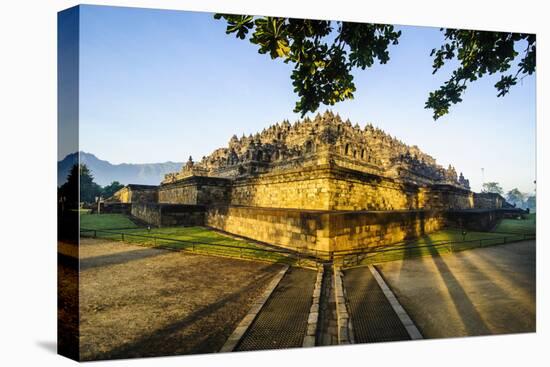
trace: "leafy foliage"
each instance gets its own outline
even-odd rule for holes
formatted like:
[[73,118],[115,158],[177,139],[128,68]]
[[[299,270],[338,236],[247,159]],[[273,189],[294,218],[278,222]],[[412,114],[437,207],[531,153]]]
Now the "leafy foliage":
[[[332,105],[347,99],[353,99],[356,89],[351,72],[354,68],[364,69],[377,63],[384,64],[390,60],[389,46],[398,44],[401,31],[396,31],[392,25],[270,17],[256,17],[244,15],[215,14],[215,19],[224,19],[227,23],[226,34],[232,34],[243,40],[248,37],[249,41],[258,46],[258,52],[294,65],[291,77],[295,92],[299,97],[294,110],[304,115],[317,110],[321,104]],[[433,110],[434,121],[447,114],[451,105],[461,102],[468,84],[488,74],[508,72],[519,53],[514,46],[522,40],[526,45],[518,64],[516,73],[503,75],[495,85],[499,97],[506,95],[519,79],[536,72],[536,38],[533,34],[441,29],[445,35],[446,42],[438,49],[432,49],[434,75],[449,61],[457,58],[460,66],[453,71],[450,78],[438,89],[430,93],[424,108]]]
[[515,49],[515,45],[522,40],[526,42],[526,47],[522,52],[522,56],[515,74],[502,75],[500,80],[495,84],[499,97],[505,96],[513,85],[517,84],[518,77],[534,74],[536,66],[536,36],[532,34],[446,29],[441,29],[445,34],[446,42],[438,49],[433,49],[431,53],[433,57],[433,74],[438,71],[449,61],[456,58],[460,64],[452,73],[450,78],[436,91],[431,92],[424,107],[434,110],[433,116],[435,120],[448,113],[451,105],[462,101],[462,96],[467,87],[467,83],[475,81],[487,74],[502,73],[508,72],[519,53]]
[[503,190],[499,183],[497,182],[487,182],[482,184],[482,192],[485,193],[494,193],[502,195],[503,194]]
[[522,207],[527,195],[523,193],[516,188],[514,188],[508,192],[506,196],[508,202],[514,204],[518,207]]
[[[313,112],[319,108],[320,104],[331,105],[352,98],[356,89],[351,72],[354,67],[364,69],[371,66],[377,61],[383,65],[390,60],[388,48],[390,44],[396,45],[401,34],[390,25],[371,24],[271,17],[255,17],[244,15],[215,14],[216,19],[224,19],[227,23],[226,34],[233,34],[240,39],[245,39],[251,31],[249,41],[259,47],[258,53],[267,54],[273,59],[281,59],[286,63],[295,64],[291,75],[292,83],[300,99],[296,103],[294,111],[304,115],[308,112]],[[336,37],[328,38],[332,31],[336,27]]]
[[[74,165],[72,166],[66,181],[59,189],[59,196],[64,198],[64,201],[74,204],[74,208],[78,207],[78,202],[92,203],[96,201],[96,197],[102,196],[104,198],[110,198],[115,192],[124,187],[125,186],[114,180],[111,184],[103,187],[94,182],[93,174],[86,164]],[[78,197],[78,193],[80,190],[80,200]]]
[[74,164],[71,169],[64,184],[59,188],[58,193],[59,199],[63,201],[67,204],[67,207],[74,209],[78,208],[78,200],[79,202],[78,193],[78,177],[79,173],[78,164]]
[[103,187],[101,195],[105,198],[110,198],[117,191],[123,188],[124,186],[117,181],[113,181],[112,183]]
[[82,202],[91,203],[95,202],[95,198],[101,195],[102,191],[102,187],[93,181],[94,178],[91,172],[85,164],[80,164],[79,173],[80,171],[80,201]]
[[534,210],[536,210],[536,195],[532,195],[528,197],[525,202],[525,207],[533,211]]

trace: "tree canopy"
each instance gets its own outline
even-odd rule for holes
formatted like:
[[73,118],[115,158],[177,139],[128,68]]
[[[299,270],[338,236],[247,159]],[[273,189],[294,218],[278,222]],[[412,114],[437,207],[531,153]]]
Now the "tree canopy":
[[101,195],[102,190],[101,186],[94,182],[94,178],[91,172],[88,167],[84,164],[80,164],[79,173],[80,171],[80,201],[83,202],[91,203],[95,202],[95,198]]
[[[80,202],[92,203],[96,201],[96,197],[102,196],[104,198],[110,198],[115,192],[124,187],[125,186],[116,181],[114,181],[110,184],[103,187],[94,182],[94,177],[90,169],[84,164],[75,164],[71,169],[64,184],[59,189],[59,193],[67,203],[75,203],[75,207]],[[80,200],[78,197],[78,193],[80,190]]]
[[124,187],[124,185],[123,185],[117,181],[113,181],[112,183],[103,187],[101,195],[105,198],[110,198],[116,192]]
[[506,194],[507,201],[519,207],[522,207],[527,197],[527,194],[522,193],[519,189],[515,188],[511,190]]
[[71,167],[66,181],[59,189],[59,196],[67,203],[68,207],[74,208],[78,208],[78,178],[79,172],[78,165],[76,164]]
[[482,192],[485,193],[494,193],[502,195],[503,194],[503,190],[499,183],[497,182],[487,182],[482,184]]
[[[347,99],[353,99],[356,89],[351,72],[354,68],[364,69],[377,63],[384,64],[390,60],[389,46],[398,44],[401,31],[396,31],[392,25],[271,17],[257,17],[245,15],[214,14],[215,19],[224,19],[227,23],[226,34],[234,34],[239,40],[247,39],[258,48],[258,52],[294,65],[291,75],[292,85],[299,98],[293,110],[303,116],[309,112],[315,112],[321,104],[332,105]],[[449,60],[458,59],[459,65],[452,73],[450,78],[438,89],[429,94],[424,108],[433,110],[434,121],[448,113],[451,105],[462,101],[462,96],[468,84],[487,74],[508,72],[519,53],[514,49],[517,42],[526,40],[526,48],[522,51],[517,73],[502,75],[500,81],[495,84],[499,97],[506,95],[519,78],[535,72],[536,40],[535,35],[531,34],[443,29],[446,42],[438,49],[434,48],[431,53],[433,57],[433,73],[438,72]]]
[[[431,92],[425,106],[433,110],[435,119],[447,114],[451,105],[462,101],[462,96],[469,82],[473,82],[487,74],[502,73],[500,80],[495,85],[499,97],[505,96],[513,85],[517,84],[518,77],[534,74],[536,66],[536,36],[532,34],[446,29],[441,29],[445,34],[446,42],[438,49],[433,49],[430,55],[434,57],[433,68],[434,74],[445,65],[447,61],[454,59],[459,60],[459,66],[453,71],[451,77],[438,90]],[[514,74],[508,73],[519,52],[515,50],[516,43],[523,40],[527,42],[522,54],[517,70]]]
[[[352,99],[356,88],[350,71],[354,68],[364,69],[378,62],[385,65],[389,60],[389,45],[398,43],[401,32],[395,31],[393,26],[372,24],[272,17],[256,17],[244,15],[215,14],[216,19],[224,18],[227,22],[226,34],[233,34],[240,39],[245,39],[251,33],[249,41],[258,46],[258,53],[267,54],[273,59],[281,58],[284,62],[295,64],[291,76],[294,91],[300,97],[296,103],[294,111],[303,114],[316,111],[321,104],[330,105],[348,99]],[[327,37],[332,33],[334,22],[336,26],[336,37]]]
[[525,207],[526,207],[533,211],[534,210],[536,210],[536,195],[532,195],[528,197],[525,202]]

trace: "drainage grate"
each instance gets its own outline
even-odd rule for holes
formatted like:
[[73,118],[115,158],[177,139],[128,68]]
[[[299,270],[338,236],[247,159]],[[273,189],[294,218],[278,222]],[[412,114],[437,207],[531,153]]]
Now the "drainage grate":
[[344,279],[344,284],[349,305],[349,309],[356,343],[383,342],[387,341],[410,340],[408,333],[393,309],[368,268],[366,267],[345,270]]
[[274,291],[258,315],[256,319],[245,334],[236,349],[241,351],[250,350],[276,349],[296,347],[301,347],[307,328],[307,321],[312,300],[312,295],[317,275],[315,271],[296,268],[291,268]]
[[325,264],[322,284],[322,288],[319,307],[320,309],[317,333],[316,338],[316,345],[324,346],[329,345],[338,345],[338,328],[336,310],[336,306],[333,286],[334,282],[333,277],[333,270],[331,265]]

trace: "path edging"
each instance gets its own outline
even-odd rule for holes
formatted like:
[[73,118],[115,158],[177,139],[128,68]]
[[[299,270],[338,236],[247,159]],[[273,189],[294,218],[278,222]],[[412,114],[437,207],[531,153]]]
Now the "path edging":
[[302,347],[311,347],[315,346],[316,340],[316,334],[320,311],[320,301],[323,276],[324,271],[322,267],[317,273],[316,281],[312,297],[312,305],[311,305],[307,323],[307,330],[303,340]]
[[379,286],[403,325],[412,340],[418,340],[424,338],[410,317],[402,306],[399,302],[396,297],[392,291],[386,283],[381,275],[378,271],[373,265],[369,265],[368,267]]
[[336,311],[338,330],[338,343],[341,345],[354,343],[354,339],[351,321],[347,308],[343,284],[343,274],[340,268],[334,265],[333,267],[334,275],[334,292],[336,307]]
[[271,281],[263,293],[255,301],[245,317],[241,321],[219,351],[220,352],[230,352],[234,350],[248,329],[254,321],[256,317],[273,292],[289,269],[289,265],[285,265]]

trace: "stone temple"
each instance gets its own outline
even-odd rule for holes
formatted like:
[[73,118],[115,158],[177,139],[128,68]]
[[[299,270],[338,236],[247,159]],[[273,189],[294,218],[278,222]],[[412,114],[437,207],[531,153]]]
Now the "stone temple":
[[338,251],[392,244],[452,225],[475,229],[492,225],[499,216],[499,209],[509,206],[499,194],[476,194],[470,190],[469,182],[451,166],[446,168],[437,164],[435,159],[415,146],[409,146],[368,123],[364,129],[328,111],[292,124],[287,121],[273,125],[254,135],[231,138],[227,147],[217,149],[197,163],[190,159],[180,172],[168,173],[159,186],[129,185],[117,193],[109,201],[129,204],[132,215],[154,225],[203,225],[253,239],[296,250]]

